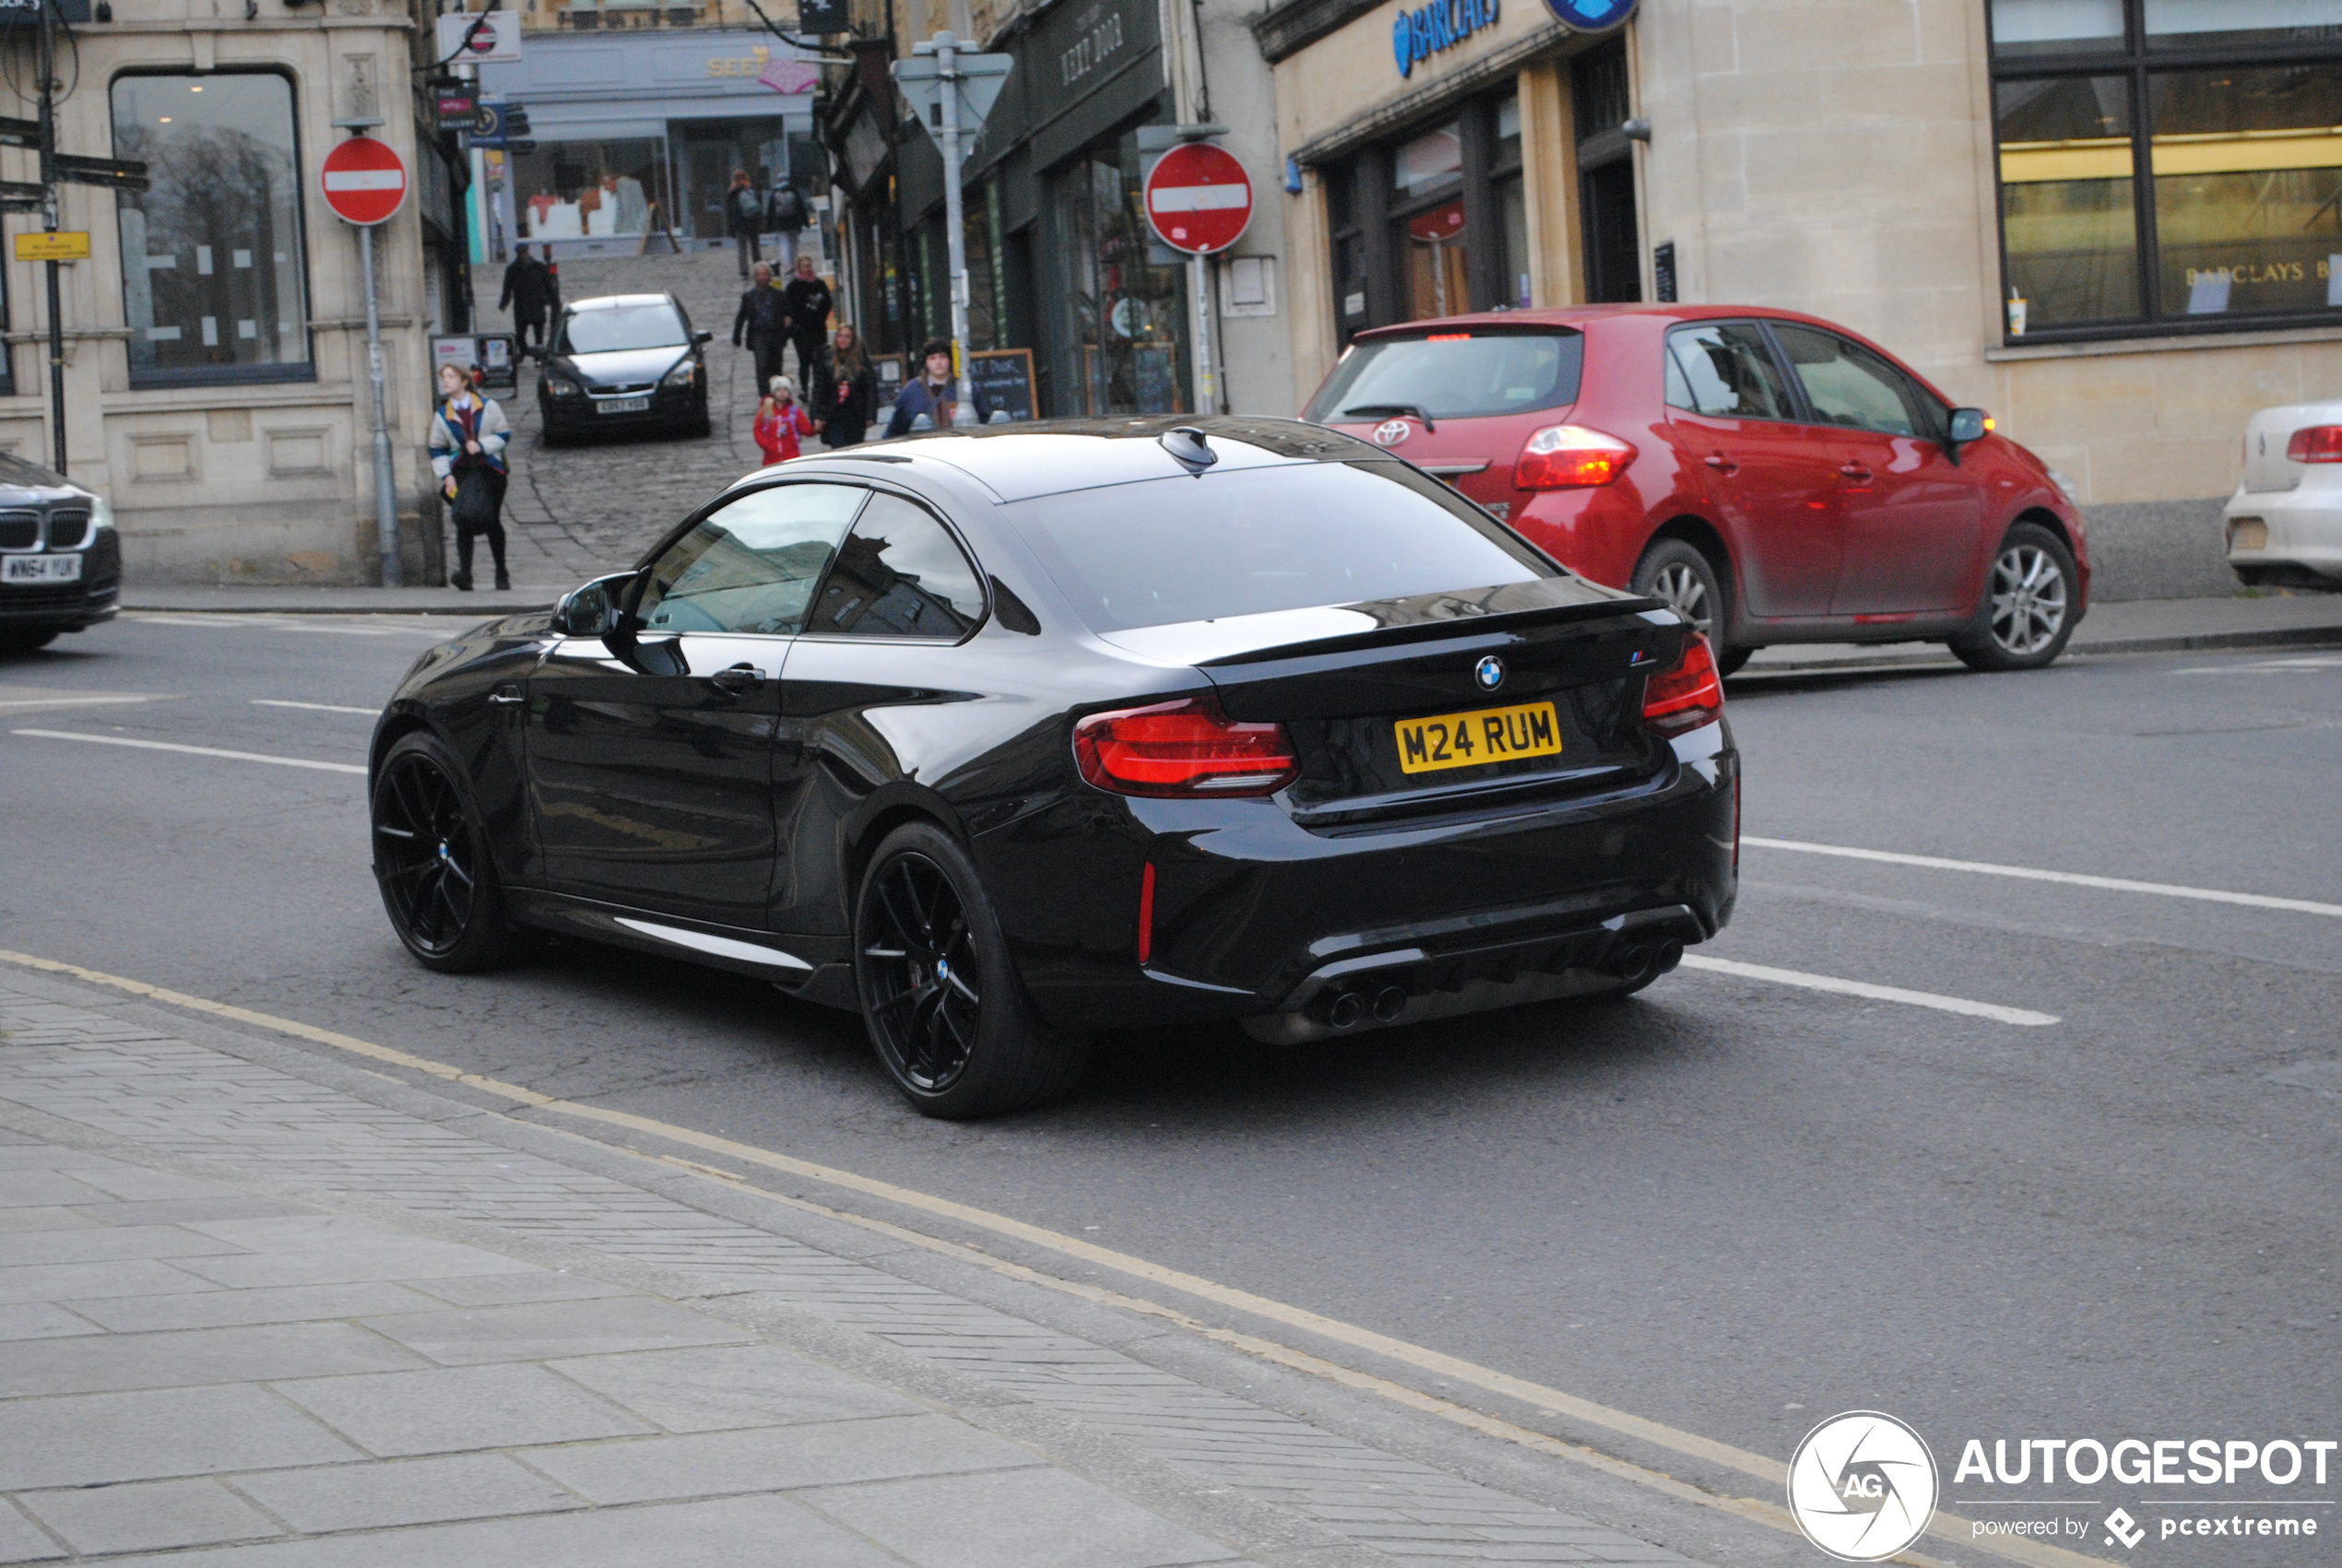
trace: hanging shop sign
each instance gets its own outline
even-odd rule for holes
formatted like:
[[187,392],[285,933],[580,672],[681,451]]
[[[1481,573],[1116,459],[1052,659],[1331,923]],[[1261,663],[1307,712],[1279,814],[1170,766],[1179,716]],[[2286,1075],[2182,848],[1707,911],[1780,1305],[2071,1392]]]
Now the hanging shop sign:
[[[1475,33],[1497,23],[1500,0],[1434,0],[1433,4],[1413,9],[1402,8],[1393,27],[1393,51],[1401,77],[1409,77],[1416,65],[1437,53],[1456,46]],[[1569,4],[1571,0],[1548,0],[1558,6]]]
[[1556,18],[1575,30],[1588,32],[1604,31],[1624,23],[1636,9],[1638,0],[1546,0],[1547,6]]

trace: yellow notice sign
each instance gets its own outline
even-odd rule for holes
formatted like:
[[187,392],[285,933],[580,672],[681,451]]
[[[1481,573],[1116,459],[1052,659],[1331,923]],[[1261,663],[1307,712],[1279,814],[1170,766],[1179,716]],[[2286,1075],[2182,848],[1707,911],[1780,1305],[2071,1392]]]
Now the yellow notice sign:
[[89,259],[91,253],[89,234],[87,230],[19,233],[15,238],[15,259],[21,262],[39,261],[72,261]]

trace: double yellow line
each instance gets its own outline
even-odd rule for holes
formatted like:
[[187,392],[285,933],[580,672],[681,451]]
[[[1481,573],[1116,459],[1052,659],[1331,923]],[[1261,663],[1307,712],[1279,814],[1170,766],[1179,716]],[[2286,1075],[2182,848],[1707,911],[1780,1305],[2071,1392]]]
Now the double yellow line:
[[[949,1198],[623,1111],[563,1100],[337,1032],[51,959],[0,949],[0,961],[118,990],[167,1006],[263,1029],[472,1089],[535,1111],[628,1130],[749,1165],[858,1194],[1011,1240],[1345,1346],[1570,1420],[1764,1482],[1779,1497],[1786,1492],[1787,1468],[1782,1462],[1372,1330]],[[1066,1279],[880,1219],[772,1192],[719,1167],[621,1146],[625,1152],[720,1180],[768,1199],[851,1224],[1060,1293],[1151,1316],[1268,1361],[1508,1442],[1791,1534],[1801,1534],[1784,1504],[1718,1492],[1260,1336],[1209,1325],[1176,1308],[1124,1292]],[[1938,1511],[1928,1533],[1985,1552],[2040,1568],[2102,1568],[2105,1561],[2023,1538],[1973,1538],[1969,1520]],[[1893,1561],[1939,1568],[1937,1560],[1909,1551]],[[531,1122],[539,1131],[565,1132]]]

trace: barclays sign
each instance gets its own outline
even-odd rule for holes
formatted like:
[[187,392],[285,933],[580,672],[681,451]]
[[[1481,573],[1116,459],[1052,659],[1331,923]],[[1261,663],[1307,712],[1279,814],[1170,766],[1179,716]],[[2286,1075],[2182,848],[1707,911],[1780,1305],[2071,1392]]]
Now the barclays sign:
[[[1432,4],[1411,9],[1402,7],[1394,21],[1392,37],[1394,56],[1401,77],[1409,77],[1416,65],[1497,23],[1500,0],[1433,0]],[[1548,10],[1574,31],[1605,31],[1623,23],[1635,10],[1639,0],[1544,0]]]

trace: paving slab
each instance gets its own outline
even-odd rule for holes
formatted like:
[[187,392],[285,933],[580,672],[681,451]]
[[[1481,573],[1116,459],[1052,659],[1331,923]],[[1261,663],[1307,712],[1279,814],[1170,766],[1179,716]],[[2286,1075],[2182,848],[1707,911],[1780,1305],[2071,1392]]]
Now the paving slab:
[[356,1283],[231,1290],[220,1289],[159,1296],[132,1296],[70,1302],[73,1312],[104,1328],[125,1333],[279,1323],[309,1322],[432,1309],[433,1299],[406,1286],[384,1281],[364,1281]]
[[214,1480],[186,1480],[22,1493],[18,1500],[32,1515],[84,1554],[189,1547],[278,1536],[282,1529],[266,1515]]
[[562,1302],[370,1318],[365,1326],[446,1365],[523,1361],[750,1340],[754,1336],[668,1303],[630,1296],[603,1300]]
[[1037,1464],[1039,1455],[941,1415],[924,1414],[850,1422],[710,1433],[532,1451],[523,1456],[526,1461],[596,1503],[605,1505],[913,1477],[931,1479],[948,1473],[999,1470]]
[[0,1564],[65,1558],[66,1550],[28,1517],[4,1502],[0,1502]]
[[947,1478],[819,1491],[807,1495],[811,1504],[923,1568],[1150,1568],[1229,1561],[1235,1554],[1090,1481],[1057,1470],[1037,1468],[1008,1474]]
[[569,1510],[586,1506],[579,1497],[502,1454],[474,1454],[445,1457],[427,1457],[387,1463],[271,1472],[236,1477],[236,1485],[299,1532],[320,1534]]
[[926,1407],[895,1392],[770,1345],[652,1352],[562,1361],[550,1363],[553,1369],[674,1432],[692,1432],[923,1413]]
[[425,1364],[420,1358],[347,1323],[298,1323],[145,1334],[98,1334],[72,1339],[0,1343],[0,1399],[37,1395],[76,1394],[395,1371]]
[[0,1341],[54,1338],[93,1334],[99,1327],[88,1319],[53,1303],[30,1303],[0,1307]]
[[436,1279],[418,1283],[417,1288],[441,1302],[461,1306],[482,1306],[600,1298],[631,1293],[626,1288],[581,1275],[548,1270],[529,1270],[492,1276]]
[[259,1387],[233,1385],[66,1397],[10,1402],[0,1420],[0,1491],[100,1484],[352,1460],[363,1456],[313,1421]]
[[188,1259],[187,1270],[219,1285],[238,1288],[463,1277],[529,1270],[532,1266],[464,1244],[401,1232],[348,1216],[196,1222],[207,1233],[254,1250],[249,1254]]
[[72,1208],[36,1205],[0,1208],[0,1235],[26,1232],[98,1228],[101,1221]]
[[115,1196],[63,1172],[43,1168],[0,1170],[0,1208],[71,1206],[81,1203],[112,1201]]
[[[138,1296],[215,1290],[218,1286],[163,1262],[143,1259],[0,1267],[0,1304],[116,1296]],[[0,1246],[0,1256],[6,1256],[6,1246]]]
[[347,1438],[379,1456],[406,1456],[652,1433],[656,1428],[542,1367],[518,1363],[278,1383],[276,1392],[309,1411]]
[[12,1265],[28,1265],[100,1261],[130,1258],[166,1258],[234,1254],[243,1250],[231,1244],[174,1226],[133,1225],[62,1229],[51,1227],[12,1234],[6,1253]]

